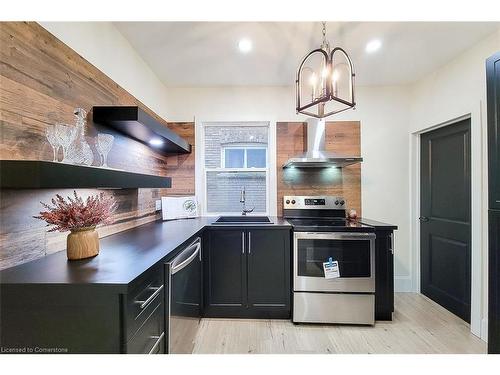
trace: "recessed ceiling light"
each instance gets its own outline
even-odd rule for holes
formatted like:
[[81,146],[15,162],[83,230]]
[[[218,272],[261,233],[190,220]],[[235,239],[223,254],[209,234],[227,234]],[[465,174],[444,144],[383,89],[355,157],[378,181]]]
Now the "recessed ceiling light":
[[153,146],[159,146],[163,145],[163,141],[161,139],[157,138],[154,138],[149,141],[149,143]]
[[380,49],[382,45],[382,43],[380,39],[374,39],[367,43],[366,47],[365,49],[367,53],[372,53]]
[[251,51],[252,49],[252,42],[250,39],[244,38],[240,40],[238,44],[239,50],[243,53],[247,53]]

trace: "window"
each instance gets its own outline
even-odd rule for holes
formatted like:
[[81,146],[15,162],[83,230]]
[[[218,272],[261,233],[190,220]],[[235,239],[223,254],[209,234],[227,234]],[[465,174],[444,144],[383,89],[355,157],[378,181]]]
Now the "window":
[[248,168],[267,168],[267,148],[263,148],[262,146],[244,145],[232,146],[223,147],[222,150],[223,154],[221,159],[223,168],[239,168],[243,169]]
[[225,123],[221,124],[208,124],[203,127],[204,155],[204,168],[205,212],[210,215],[221,214],[230,214],[241,213],[243,206],[239,199],[242,188],[246,190],[246,209],[254,208],[254,213],[267,214],[269,202],[268,194],[269,174],[268,149],[269,139],[269,125],[265,123],[240,123],[232,124]]

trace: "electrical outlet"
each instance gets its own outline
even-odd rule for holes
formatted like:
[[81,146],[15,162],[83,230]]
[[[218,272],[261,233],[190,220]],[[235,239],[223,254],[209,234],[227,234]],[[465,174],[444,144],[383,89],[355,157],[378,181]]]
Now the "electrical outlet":
[[161,200],[156,200],[155,203],[155,209],[156,211],[160,211],[162,207],[161,202]]

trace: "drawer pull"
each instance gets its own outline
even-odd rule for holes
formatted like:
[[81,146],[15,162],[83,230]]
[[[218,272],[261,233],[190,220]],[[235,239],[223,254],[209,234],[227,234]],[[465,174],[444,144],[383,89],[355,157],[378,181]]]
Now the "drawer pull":
[[160,336],[151,336],[151,338],[156,339],[158,339],[157,340],[151,349],[148,354],[152,354],[160,344],[162,339],[163,339],[164,335],[165,335],[163,331]]
[[152,293],[150,297],[143,301],[135,301],[136,304],[140,304],[140,308],[142,309],[148,305],[160,292],[163,289],[164,285],[159,286],[161,287],[156,287],[150,288],[155,290],[154,293]]

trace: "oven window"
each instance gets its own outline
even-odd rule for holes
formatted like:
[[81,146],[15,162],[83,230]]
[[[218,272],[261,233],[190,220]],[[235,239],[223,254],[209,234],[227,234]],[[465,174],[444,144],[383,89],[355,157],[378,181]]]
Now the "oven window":
[[364,240],[300,239],[298,242],[298,276],[319,277],[324,278],[323,262],[327,262],[331,256],[333,261],[338,261],[340,274],[342,278],[371,277],[370,266],[370,240]]

